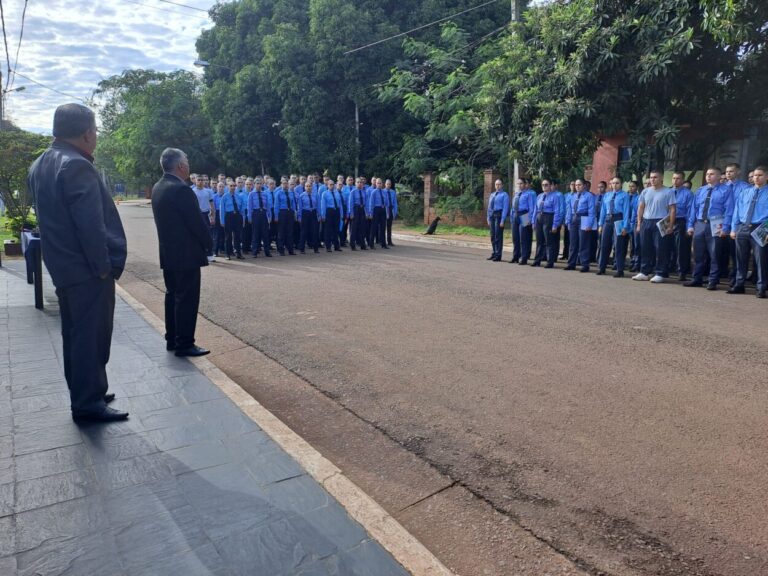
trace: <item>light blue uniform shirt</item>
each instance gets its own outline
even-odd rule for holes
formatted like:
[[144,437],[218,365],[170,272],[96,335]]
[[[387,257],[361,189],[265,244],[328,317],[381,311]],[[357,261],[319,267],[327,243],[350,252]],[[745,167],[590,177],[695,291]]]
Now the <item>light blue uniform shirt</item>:
[[[603,196],[598,225],[598,227],[603,227],[607,221],[613,221],[610,217],[616,214],[622,214],[623,218],[621,220],[614,223],[614,228],[620,236],[622,230],[628,230],[630,225],[631,215],[630,198],[628,192],[621,190],[617,192],[611,191],[607,191]],[[611,213],[611,207],[614,209]]]
[[676,202],[676,219],[684,218],[687,222],[694,197],[693,193],[685,187],[680,188],[671,188],[675,192]]
[[220,201],[220,221],[223,226],[225,223],[225,217],[227,213],[237,212],[242,214],[243,210],[240,197],[236,194],[232,194],[228,192],[225,192]]
[[397,217],[398,213],[398,209],[397,194],[395,188],[386,189],[385,187],[385,192],[390,193],[388,198],[389,204],[388,217],[393,219]]
[[279,211],[283,209],[294,210],[296,206],[293,197],[293,192],[284,191],[282,187],[279,187],[274,190],[274,196],[273,213],[276,220],[279,218]]
[[724,217],[722,233],[729,233],[733,217],[734,205],[734,201],[732,190],[725,185],[719,184],[711,188],[711,193],[708,214],[704,214],[704,208],[710,189],[709,185],[702,186],[697,190],[688,219],[688,228],[692,229],[697,220],[707,220],[718,217]]
[[239,193],[239,196],[241,203],[242,208],[241,213],[245,221],[249,221],[248,203],[249,193],[246,188],[242,188]]
[[[760,188],[752,186],[741,189],[735,204],[732,220],[732,230],[737,231],[740,224],[760,224],[768,219],[768,184]],[[750,206],[756,194],[758,195],[754,210],[752,215],[751,222],[746,222]]]
[[551,191],[549,192],[540,194],[537,198],[536,205],[535,215],[537,218],[539,214],[546,213],[550,213],[554,214],[552,228],[558,228],[562,223],[564,215],[564,209],[562,195],[560,192],[555,192]]
[[573,212],[575,216],[581,216],[581,228],[587,228],[594,229],[597,219],[595,211],[595,196],[590,192],[585,190],[581,194],[577,193],[574,195],[573,204]]
[[382,187],[382,189],[376,188],[372,188],[368,197],[366,205],[366,212],[369,218],[373,216],[374,208],[381,207],[385,208],[385,211],[388,207],[388,195]]
[[320,205],[319,214],[321,219],[325,219],[329,208],[338,210],[337,211],[342,221],[344,216],[343,209],[342,195],[336,188],[332,191],[326,188],[322,194],[320,201]]
[[494,191],[489,198],[487,213],[487,220],[489,223],[494,212],[500,210],[502,213],[500,222],[503,224],[509,216],[510,200],[508,193],[503,190],[498,191]]
[[571,192],[567,192],[563,194],[564,212],[564,223],[568,228],[573,218],[573,200],[574,194]]
[[248,198],[248,217],[251,222],[253,221],[252,215],[255,210],[262,209],[266,211],[267,220],[271,223],[272,217],[272,210],[271,195],[262,191],[254,189],[250,194]]
[[297,214],[298,221],[301,222],[302,218],[303,212],[308,211],[318,211],[318,203],[314,193],[310,194],[304,191],[299,197],[298,207]]
[[630,205],[630,231],[635,231],[637,224],[638,210],[640,197],[638,193],[632,194],[628,193]]
[[526,213],[530,214],[528,215],[532,222],[535,216],[536,202],[536,195],[534,191],[530,189],[526,189],[525,191],[515,193],[510,201],[511,205],[511,219],[517,219],[513,224],[518,224],[521,214]]
[[355,217],[355,208],[358,206],[362,206],[365,211],[366,207],[366,199],[367,201],[365,190],[355,187],[350,191],[350,195],[348,204],[348,208],[350,217]]

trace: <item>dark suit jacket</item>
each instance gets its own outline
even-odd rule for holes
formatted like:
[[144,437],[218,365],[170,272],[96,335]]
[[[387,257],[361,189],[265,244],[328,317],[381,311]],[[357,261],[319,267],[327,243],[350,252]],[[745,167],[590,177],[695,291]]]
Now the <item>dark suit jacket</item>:
[[56,141],[31,165],[28,180],[29,189],[33,196],[41,237],[44,261],[55,286],[62,288],[82,283],[96,277],[102,277],[110,274],[117,279],[124,269],[127,255],[126,237],[118,212],[103,180],[93,165],[93,160],[83,152],[66,142]]
[[211,248],[211,237],[208,229],[203,221],[196,196],[189,186],[173,175],[165,174],[153,187],[151,202],[159,240],[160,264],[162,269],[179,271],[190,270],[208,265],[207,256]]

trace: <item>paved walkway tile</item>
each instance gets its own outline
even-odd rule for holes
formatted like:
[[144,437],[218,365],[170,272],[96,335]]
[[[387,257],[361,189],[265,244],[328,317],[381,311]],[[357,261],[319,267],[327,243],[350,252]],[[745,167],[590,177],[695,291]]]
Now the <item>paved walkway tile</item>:
[[163,576],[404,575],[408,573],[350,517],[336,501],[190,362],[166,353],[163,338],[118,297],[111,361],[109,365],[110,389],[118,395],[114,407],[130,410],[131,419],[124,423],[79,428],[72,422],[62,366],[58,316],[50,283],[46,287],[46,311],[37,311],[20,262],[5,262],[0,272],[0,575]]

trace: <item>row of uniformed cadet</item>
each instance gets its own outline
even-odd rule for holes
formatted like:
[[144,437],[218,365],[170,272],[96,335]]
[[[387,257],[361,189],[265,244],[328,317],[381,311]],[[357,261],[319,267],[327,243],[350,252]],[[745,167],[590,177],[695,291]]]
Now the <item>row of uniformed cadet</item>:
[[[563,269],[589,272],[591,262],[597,262],[599,275],[604,274],[613,260],[614,277],[623,277],[631,245],[630,270],[637,273],[632,280],[664,283],[673,270],[686,287],[705,286],[710,290],[717,290],[721,278],[730,280],[729,294],[744,293],[750,262],[759,298],[764,298],[768,289],[767,250],[751,237],[752,230],[768,220],[768,191],[765,168],[761,166],[750,172],[748,181],[739,180],[740,166],[733,162],[726,167],[724,180],[720,168],[712,167],[705,172],[706,183],[694,192],[682,173],[674,173],[671,187],[664,186],[662,172],[652,171],[643,191],[638,194],[639,182],[630,182],[625,192],[621,179],[614,177],[607,186],[601,182],[597,194],[592,193],[586,180],[575,180],[569,192],[561,194],[551,179],[542,179],[542,192],[537,196],[524,178],[517,181],[517,192],[510,198],[499,179],[489,199],[487,219],[491,231],[492,255],[487,259],[498,262],[502,259],[504,226],[509,218],[514,242],[511,263],[526,264],[531,254],[532,237],[535,232],[537,246],[532,265],[553,268],[558,255],[561,229],[565,228],[567,266]],[[663,235],[657,225],[668,216],[668,224]]]
[[279,254],[295,255],[297,250],[303,254],[308,248],[318,253],[322,242],[328,252],[339,251],[349,242],[352,250],[374,248],[377,241],[384,250],[392,246],[392,223],[398,214],[397,194],[390,181],[374,178],[369,186],[363,176],[358,178],[338,176],[336,181],[326,177],[321,181],[318,175],[281,177],[280,187],[273,178],[267,176],[228,178],[221,174],[214,186],[210,187],[206,175],[194,176],[193,189],[198,198],[203,219],[210,224],[214,241],[214,251],[208,257],[212,261],[223,251],[228,258],[244,258],[243,253],[252,252],[254,259],[262,252],[270,258],[273,242]]

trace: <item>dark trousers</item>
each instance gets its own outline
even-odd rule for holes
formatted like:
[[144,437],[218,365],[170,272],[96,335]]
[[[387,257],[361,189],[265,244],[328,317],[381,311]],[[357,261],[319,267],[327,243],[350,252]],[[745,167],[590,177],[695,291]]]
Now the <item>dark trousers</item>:
[[718,284],[721,276],[721,271],[722,253],[724,249],[723,238],[712,236],[710,222],[706,222],[696,221],[694,228],[693,247],[695,266],[694,264],[693,279],[696,281],[702,281],[707,271],[707,264],[709,264],[709,284],[713,285]]
[[319,249],[319,235],[317,215],[316,210],[302,210],[301,214],[299,247],[300,251],[304,251],[306,246],[316,251]]
[[242,235],[242,216],[236,212],[230,212],[225,214],[225,224],[224,229],[226,254],[231,257],[234,253],[241,254]]
[[391,217],[387,217],[386,222],[386,240],[388,245],[393,245],[392,240],[392,230],[393,220],[394,218],[390,216]]
[[340,230],[339,235],[340,245],[343,247],[347,245],[348,234],[349,230],[349,220],[345,218],[343,225]]
[[372,241],[371,246],[374,242],[378,242],[383,247],[387,247],[386,232],[386,208],[382,207],[374,207],[372,218],[372,230],[371,237]]
[[675,268],[680,275],[686,275],[690,274],[691,264],[692,238],[687,234],[687,220],[684,218],[677,218],[675,222],[673,243],[670,252],[670,269]]
[[337,250],[340,248],[340,238],[339,229],[340,225],[339,220],[340,215],[337,209],[333,208],[326,208],[326,214],[324,232],[324,242],[327,250],[331,250],[332,247]]
[[568,267],[575,268],[579,260],[580,246],[580,217],[578,215],[572,219],[568,229],[568,235],[570,240],[569,245],[568,259],[567,263]]
[[104,397],[108,389],[108,382],[106,368],[110,355],[115,299],[115,282],[111,276],[106,279],[93,278],[77,285],[56,289],[60,307],[64,368],[65,378],[70,392],[71,408],[73,413],[81,413],[99,411],[105,407]]
[[671,235],[662,236],[657,227],[658,219],[643,219],[641,227],[641,243],[642,247],[641,272],[646,275],[656,274],[665,278],[669,276],[669,246],[673,236]]
[[735,241],[731,239],[729,235],[727,235],[721,239],[723,244],[721,254],[721,261],[719,265],[721,277],[728,277],[731,285],[734,285],[736,277],[736,248]]
[[300,223],[297,218],[294,211],[294,219],[292,227],[293,233],[293,246],[295,247],[299,243],[301,235],[301,227]]
[[372,236],[372,219],[369,219],[366,217],[363,224],[364,228],[364,238],[368,246],[372,248],[374,247],[374,240]]
[[350,221],[350,244],[352,248],[358,245],[362,248],[366,248],[366,242],[365,238],[366,230],[366,225],[367,219],[363,207],[358,205],[354,207],[353,217]]
[[579,263],[582,269],[589,269],[592,241],[593,236],[592,231],[587,231],[579,229],[578,234],[579,232],[579,254],[578,252]]
[[213,256],[213,251],[215,244],[215,239],[213,233],[213,228],[210,223],[210,212],[201,212],[202,219],[205,226],[211,236],[212,240],[211,249],[208,256]]
[[243,225],[242,234],[242,251],[246,252],[250,251],[250,243],[247,241],[252,238],[252,223],[246,220]]
[[615,226],[613,220],[606,219],[602,227],[602,232],[600,235],[600,242],[601,248],[598,261],[598,270],[604,273],[609,262],[610,254],[613,249],[614,245]]
[[742,225],[737,231],[737,237],[735,241],[736,251],[736,271],[735,286],[739,287],[743,287],[747,277],[748,270],[750,259],[750,254],[754,255],[755,274],[757,287],[758,292],[768,289],[768,249],[759,245],[751,236],[751,233],[758,225],[752,225],[748,226]]
[[562,226],[563,236],[563,253],[562,251],[563,258],[569,258],[570,238],[569,228],[564,225]]
[[251,248],[254,254],[258,254],[263,247],[264,255],[269,255],[271,247],[270,242],[270,224],[267,219],[267,214],[265,209],[255,210],[252,213],[253,224],[252,225],[252,235]]
[[641,240],[641,234],[633,228],[631,232],[631,248],[630,265],[632,270],[639,270],[642,255]]
[[214,228],[214,234],[215,240],[214,244],[215,248],[215,254],[217,255],[225,250],[224,242],[225,238],[224,226],[220,223],[220,215],[217,211],[216,218]]
[[293,236],[294,222],[294,212],[287,209],[280,209],[278,215],[278,224],[277,247],[279,253],[284,255],[286,248],[289,254],[294,254],[294,240]]
[[548,264],[554,264],[557,257],[557,252],[558,248],[557,237],[559,230],[553,234],[552,229],[554,218],[554,213],[543,213],[537,217],[536,228],[536,238],[537,246],[534,259],[534,263],[539,263],[546,258]]
[[511,221],[513,240],[513,250],[512,259],[524,262],[530,258],[532,245],[533,233],[532,225],[522,226],[519,214],[513,214]]
[[600,248],[600,237],[597,230],[593,229],[590,233],[590,245],[589,258],[590,262],[596,262]]
[[278,222],[274,217],[270,223],[269,230],[269,238],[271,243],[277,243],[278,233],[279,227]]
[[502,255],[503,247],[504,228],[502,226],[503,222],[501,221],[502,211],[494,211],[490,220],[490,227],[492,247],[492,256],[500,259]]
[[173,270],[163,270],[163,275],[166,288],[165,301],[165,320],[166,330],[165,339],[168,344],[175,346],[177,350],[185,349],[194,345],[195,341],[194,337],[199,303],[201,280],[200,267],[190,270],[177,271]]

